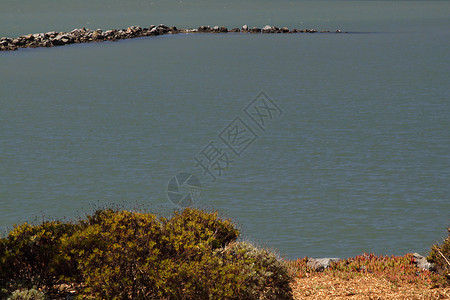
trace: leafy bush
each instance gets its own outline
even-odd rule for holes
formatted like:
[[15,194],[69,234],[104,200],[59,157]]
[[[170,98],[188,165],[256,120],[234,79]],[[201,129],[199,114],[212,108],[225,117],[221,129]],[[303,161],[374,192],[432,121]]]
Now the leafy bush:
[[217,213],[209,213],[202,210],[188,208],[181,212],[176,212],[172,218],[158,218],[152,214],[113,210],[100,210],[76,224],[67,224],[59,222],[47,222],[37,226],[23,225],[15,228],[6,239],[0,239],[0,272],[0,288],[17,287],[23,281],[26,285],[39,284],[54,291],[63,283],[67,283],[73,288],[77,288],[79,296],[85,298],[120,299],[291,299],[290,279],[286,266],[277,259],[276,255],[266,250],[257,248],[248,243],[236,243],[239,231],[230,220],[219,218]]
[[222,251],[222,255],[225,255],[225,260],[233,263],[239,265],[240,270],[240,274],[244,274],[245,289],[241,290],[238,299],[292,299],[292,291],[290,287],[291,278],[287,263],[281,260],[271,251],[259,248],[247,242],[232,243]]
[[57,221],[43,222],[41,225],[33,226],[27,223],[20,226],[15,226],[6,238],[0,239],[0,285],[10,291],[22,287],[30,288],[37,286],[51,287],[55,285],[61,273],[68,270],[64,263],[58,259],[62,237],[73,233],[77,230],[78,226],[70,223],[64,223]]
[[440,286],[445,286],[450,285],[450,228],[448,228],[448,236],[441,245],[433,245],[429,254],[427,260],[435,265],[435,268],[440,277],[434,281],[435,285]]
[[80,270],[81,278],[66,278],[85,283],[86,288],[83,292],[87,295],[92,295],[98,298],[109,299],[118,298],[125,299],[129,298],[142,299],[147,295],[153,294],[156,287],[155,276],[150,276],[141,272],[146,264],[159,264],[161,237],[161,224],[154,215],[123,211],[117,211],[111,210],[98,211],[92,216],[88,217],[87,226],[69,237],[63,239],[62,247],[64,258],[68,261],[75,262]]
[[45,294],[33,288],[34,289],[27,290],[29,289],[22,290],[18,290],[14,291],[10,297],[9,296],[8,300],[45,300],[46,298]]
[[224,246],[238,238],[239,232],[230,220],[219,219],[217,213],[206,213],[205,211],[187,208],[183,212],[175,212],[173,217],[169,219],[162,219],[164,235],[163,238],[165,245],[164,253],[171,258],[179,256],[186,258],[195,257],[208,250],[213,250]]

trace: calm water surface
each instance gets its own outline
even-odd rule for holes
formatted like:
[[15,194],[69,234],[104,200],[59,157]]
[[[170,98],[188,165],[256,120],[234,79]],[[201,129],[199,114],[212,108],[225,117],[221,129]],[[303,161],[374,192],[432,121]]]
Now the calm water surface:
[[[200,25],[257,26],[271,25],[359,32],[354,34],[262,35],[227,34],[178,35],[42,49],[27,49],[0,53],[0,223],[3,228],[41,216],[73,218],[110,203],[168,213],[174,209],[166,194],[168,181],[179,172],[191,172],[200,179],[203,190],[197,205],[218,210],[238,223],[245,238],[276,248],[287,257],[314,256],[349,256],[367,252],[398,255],[415,251],[425,253],[431,244],[442,239],[450,222],[450,83],[449,2],[331,1],[312,2],[292,1],[207,1],[98,1],[5,1],[0,4],[0,36],[15,36],[31,32],[62,31],[84,26],[103,29],[163,23],[180,27],[196,27]],[[238,115],[249,124],[258,137],[238,158],[222,144],[219,135]],[[228,152],[233,163],[214,182],[196,165],[194,158],[212,141]],[[242,109],[263,90],[282,108],[283,114],[269,122],[264,132],[247,118]]]

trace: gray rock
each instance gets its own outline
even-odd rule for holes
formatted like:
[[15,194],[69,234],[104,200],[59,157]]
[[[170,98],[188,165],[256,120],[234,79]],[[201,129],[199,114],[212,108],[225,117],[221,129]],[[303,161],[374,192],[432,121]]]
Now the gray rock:
[[149,34],[155,35],[159,35],[159,32],[157,27],[152,27],[154,28],[151,28],[149,32],[151,33]]
[[263,27],[262,32],[265,33],[272,33],[273,31],[272,26],[267,25]]
[[56,33],[58,32],[53,31],[45,33],[45,36],[48,37],[54,37],[58,34]]
[[31,41],[35,39],[35,38],[34,34],[29,34],[23,37],[26,38],[24,39]]
[[157,26],[159,33],[162,34],[167,33],[169,31],[169,27],[163,24],[161,24]]
[[92,39],[95,40],[102,39],[102,33],[97,31],[94,31],[92,34]]
[[199,32],[210,32],[211,30],[210,26],[200,26],[198,29]]
[[249,27],[248,29],[248,25],[243,25],[242,27],[242,31],[248,31]]
[[431,271],[434,270],[435,270],[435,268],[434,264],[428,262],[426,258],[427,257],[421,256],[421,255],[417,253],[413,253],[413,258],[415,259],[415,263],[418,268]]
[[322,272],[323,271],[329,267],[331,262],[337,262],[343,259],[338,258],[321,258],[317,259],[313,258],[309,258],[307,262],[307,266],[311,268],[313,270],[318,272]]

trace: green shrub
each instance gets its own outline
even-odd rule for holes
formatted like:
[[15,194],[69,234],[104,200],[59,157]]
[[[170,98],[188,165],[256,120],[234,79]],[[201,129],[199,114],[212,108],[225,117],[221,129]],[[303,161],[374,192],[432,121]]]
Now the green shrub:
[[70,235],[76,231],[77,225],[69,223],[63,223],[59,221],[53,221],[49,222],[45,222],[40,225],[34,226],[26,223],[20,226],[15,226],[8,236],[0,240],[0,285],[10,291],[22,287],[30,288],[36,286],[52,287],[56,284],[61,273],[70,269],[63,264],[65,263],[58,259],[62,237]]
[[232,243],[222,251],[222,255],[227,255],[226,260],[230,260],[241,268],[241,274],[244,274],[245,288],[239,291],[238,299],[292,299],[292,291],[290,287],[291,277],[287,263],[277,258],[274,252],[256,247],[252,244],[245,242]]
[[450,228],[448,228],[448,236],[441,245],[433,245],[429,254],[427,260],[435,265],[435,268],[440,277],[434,281],[435,285],[440,286],[445,286],[450,285]]
[[88,217],[87,227],[64,239],[62,248],[64,257],[67,261],[76,262],[82,278],[72,278],[72,280],[83,282],[86,286],[84,293],[98,298],[109,299],[117,298],[124,299],[143,299],[149,295],[154,295],[156,287],[155,277],[150,271],[150,274],[141,272],[147,264],[159,265],[161,238],[161,224],[154,215],[123,211],[110,210],[98,211],[92,216]]
[[[84,223],[84,228],[71,236],[64,238],[62,247],[65,260],[76,263],[82,277],[69,279],[85,283],[84,295],[110,299],[129,299],[168,298],[177,299],[188,297],[204,298],[211,294],[211,285],[218,286],[217,282],[212,282],[212,278],[217,278],[225,273],[221,268],[221,259],[212,256],[212,250],[222,246],[237,238],[239,233],[230,221],[220,219],[217,214],[188,208],[181,212],[176,212],[172,218],[158,220],[155,215],[123,211],[108,210],[98,211]],[[203,281],[198,279],[201,273],[208,274]]]
[[239,231],[230,220],[219,218],[217,213],[211,213],[201,210],[189,208],[177,213],[171,218],[158,219],[155,215],[109,209],[97,211],[86,219],[75,224],[69,224],[58,222],[46,222],[38,226],[23,225],[15,228],[5,240],[0,238],[0,288],[5,288],[11,293],[11,288],[20,286],[24,282],[26,287],[36,284],[44,287],[44,290],[56,292],[61,283],[66,283],[77,290],[78,296],[83,298],[118,299],[291,299],[290,278],[285,264],[277,259],[276,255],[269,251],[257,248],[248,243],[236,243]]
[[46,298],[45,294],[33,288],[33,289],[18,290],[14,291],[10,297],[9,296],[8,300],[45,300]]
[[217,213],[208,213],[204,211],[190,208],[186,208],[181,213],[177,211],[171,219],[162,219],[164,231],[163,239],[165,243],[164,253],[169,257],[173,258],[178,256],[184,258],[190,258],[203,253],[208,250],[213,250],[224,246],[238,238],[239,232],[230,220],[224,220],[219,218]]

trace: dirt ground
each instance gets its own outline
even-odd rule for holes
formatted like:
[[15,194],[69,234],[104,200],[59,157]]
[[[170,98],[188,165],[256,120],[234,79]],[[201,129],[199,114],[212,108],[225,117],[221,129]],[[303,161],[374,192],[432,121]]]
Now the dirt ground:
[[347,279],[323,274],[324,275],[297,278],[292,285],[294,299],[450,299],[450,287],[444,288],[431,288],[413,284],[406,283],[395,285],[383,278],[379,278],[369,274],[362,276]]

